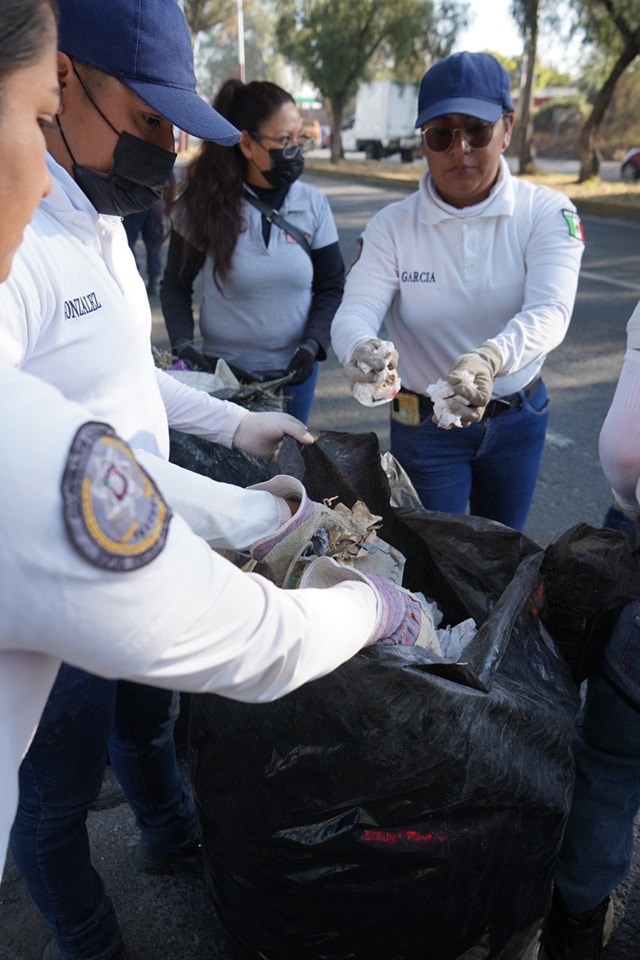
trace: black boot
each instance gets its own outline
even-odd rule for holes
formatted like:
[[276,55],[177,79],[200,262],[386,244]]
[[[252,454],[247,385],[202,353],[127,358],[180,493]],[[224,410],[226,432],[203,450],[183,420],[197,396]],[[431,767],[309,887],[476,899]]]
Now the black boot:
[[570,915],[558,891],[554,890],[550,911],[543,927],[540,950],[538,960],[601,960],[603,950],[611,931],[613,919],[613,904],[610,897],[606,897],[602,902],[595,907],[577,916]]

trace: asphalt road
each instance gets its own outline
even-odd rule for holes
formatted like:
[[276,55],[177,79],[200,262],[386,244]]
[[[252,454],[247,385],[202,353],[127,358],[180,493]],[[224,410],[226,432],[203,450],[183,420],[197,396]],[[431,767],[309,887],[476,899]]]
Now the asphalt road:
[[[539,483],[526,533],[543,547],[557,534],[580,519],[599,526],[609,502],[608,489],[597,462],[597,436],[614,389],[624,350],[626,321],[640,295],[639,271],[640,224],[584,217],[587,245],[574,320],[564,344],[553,353],[544,368],[551,399],[551,422]],[[137,838],[129,808],[124,805],[112,810],[88,815],[94,861],[115,904],[132,960],[231,960],[232,955],[201,879],[139,877],[128,860],[128,848]],[[10,860],[0,890],[0,960],[39,960],[48,935],[21,882]],[[384,450],[389,438],[385,411],[364,409],[350,398],[336,360],[331,356],[323,368],[310,427],[315,430],[336,429],[357,432],[376,430]],[[404,190],[318,177],[315,181],[329,196],[336,215],[346,262],[350,261],[358,233],[372,214],[383,205],[406,195]],[[637,960],[640,950],[640,868],[637,856],[632,873],[619,892],[619,908],[612,938],[602,960]],[[159,346],[167,345],[163,325],[155,301],[153,341]]]

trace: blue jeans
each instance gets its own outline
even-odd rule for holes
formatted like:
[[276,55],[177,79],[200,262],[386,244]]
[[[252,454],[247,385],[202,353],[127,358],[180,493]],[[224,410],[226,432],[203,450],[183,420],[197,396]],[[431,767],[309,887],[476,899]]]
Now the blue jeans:
[[111,960],[123,942],[113,907],[92,864],[86,825],[88,807],[100,791],[108,747],[111,763],[132,806],[143,842],[154,850],[173,853],[198,841],[195,808],[181,778],[176,761],[173,730],[179,707],[178,694],[131,683],[99,679],[70,666],[62,665],[31,746],[20,768],[20,801],[11,836],[11,851],[30,893],[65,957],[71,960]]
[[447,430],[437,427],[428,415],[418,426],[410,426],[391,419],[390,432],[390,449],[409,475],[425,509],[463,515],[468,505],[471,514],[498,521],[517,530],[523,530],[529,512],[540,467],[548,419],[548,400],[545,386],[543,382],[531,397],[520,396],[520,406],[466,427]]
[[313,372],[307,380],[300,384],[293,386],[288,385],[284,387],[285,401],[285,411],[306,424],[308,423],[314,399],[316,385],[319,373],[320,364],[317,361],[314,365]]
[[603,527],[620,531],[624,533],[630,533],[634,525],[633,521],[611,503],[606,513],[602,525]]
[[606,645],[600,671],[590,677],[584,706],[577,724],[574,745],[576,764],[576,781],[572,805],[555,871],[554,880],[571,914],[577,915],[597,905],[627,877],[632,862],[634,818],[640,806],[640,603],[635,601],[623,607]]

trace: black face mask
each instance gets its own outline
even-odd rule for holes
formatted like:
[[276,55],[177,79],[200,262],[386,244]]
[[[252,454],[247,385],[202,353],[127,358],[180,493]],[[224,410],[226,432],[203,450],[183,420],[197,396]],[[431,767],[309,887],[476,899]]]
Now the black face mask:
[[[170,177],[177,155],[147,142],[126,132],[119,133],[119,138],[114,150],[112,167],[107,174],[77,164],[68,144],[58,117],[55,118],[66,148],[72,161],[72,173],[79,186],[99,213],[123,217],[149,208],[162,196]],[[73,70],[91,104],[114,132],[118,132],[94,101],[73,64]]]
[[270,170],[261,172],[265,179],[275,188],[284,187],[288,187],[300,177],[304,168],[304,160],[302,152],[299,149],[293,157],[285,157],[283,149],[273,149],[268,151],[270,159]]
[[73,175],[79,186],[99,213],[123,216],[149,208],[162,196],[174,166],[176,154],[145,142],[123,131],[119,136],[113,155],[113,165],[107,174],[73,163],[72,168]]

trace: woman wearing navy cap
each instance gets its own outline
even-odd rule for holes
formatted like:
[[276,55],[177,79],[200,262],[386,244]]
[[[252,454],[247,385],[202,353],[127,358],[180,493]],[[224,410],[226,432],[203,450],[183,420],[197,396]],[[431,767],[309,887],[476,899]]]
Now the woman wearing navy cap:
[[[417,124],[422,133],[422,153],[429,165],[416,193],[376,214],[363,233],[359,255],[348,275],[344,298],[332,325],[332,344],[358,397],[386,360],[392,368],[396,362],[403,389],[391,400],[391,451],[405,467],[426,509],[455,513],[471,512],[522,530],[527,519],[540,466],[548,417],[547,393],[540,375],[544,359],[564,338],[573,308],[584,241],[574,204],[560,193],[513,178],[502,155],[510,144],[514,111],[506,70],[490,54],[462,52],[436,63],[421,80]],[[434,405],[426,389],[445,380],[443,394],[449,394],[448,410],[457,425],[445,430],[434,422]],[[381,358],[378,335],[383,319],[391,342]]]

